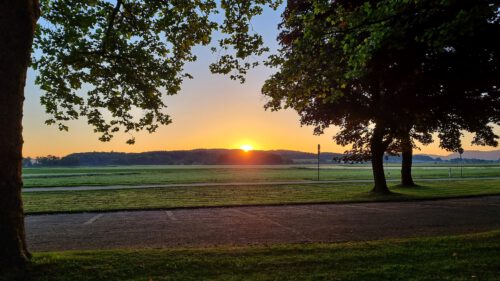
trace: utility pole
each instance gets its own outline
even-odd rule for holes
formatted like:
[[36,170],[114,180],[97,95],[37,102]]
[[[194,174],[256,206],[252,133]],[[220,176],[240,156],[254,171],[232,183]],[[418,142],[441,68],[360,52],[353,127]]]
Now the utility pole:
[[318,144],[317,149],[318,147],[317,158],[317,179],[319,182],[320,178],[319,172],[320,166],[320,144]]
[[460,158],[460,176],[462,179],[463,175],[463,168],[462,155],[464,151],[463,148],[459,148],[458,151]]

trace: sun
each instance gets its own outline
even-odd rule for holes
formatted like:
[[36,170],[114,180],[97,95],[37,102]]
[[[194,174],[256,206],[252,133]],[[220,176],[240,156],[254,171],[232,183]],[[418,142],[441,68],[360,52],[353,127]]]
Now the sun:
[[254,149],[253,148],[251,145],[246,144],[244,145],[243,145],[239,148],[242,150],[246,152],[248,152]]

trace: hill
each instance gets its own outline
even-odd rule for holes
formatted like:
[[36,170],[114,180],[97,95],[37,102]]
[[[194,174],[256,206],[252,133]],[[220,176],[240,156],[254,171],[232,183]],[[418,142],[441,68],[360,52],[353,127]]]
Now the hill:
[[[462,158],[469,159],[478,159],[483,160],[496,161],[500,160],[500,150],[485,151],[469,150],[471,151],[466,151],[462,154]],[[447,156],[443,157],[444,160],[449,160],[459,158],[460,156],[457,152],[450,154]]]
[[[34,159],[28,158],[24,160],[24,167],[35,166],[96,166],[119,165],[265,165],[288,164],[313,164],[317,163],[317,154],[312,153],[289,150],[251,151],[247,152],[237,149],[195,149],[193,150],[165,151],[156,151],[137,153],[111,152],[87,152],[70,154],[61,158],[53,156],[41,157]],[[494,151],[466,151],[463,155],[463,161],[471,163],[475,162],[494,161],[500,161],[500,150]],[[458,162],[458,154],[451,154],[447,156],[439,157],[433,157],[429,155],[421,154],[415,154],[413,160],[416,163]],[[331,152],[322,152],[320,155],[320,163],[325,164],[337,163],[333,160],[340,157],[344,154]],[[402,159],[398,156],[390,156],[385,159],[386,162],[395,163],[400,163]]]
[[119,165],[237,165],[261,165],[286,164],[292,162],[276,154],[264,151],[254,151],[244,152],[238,149],[194,149],[196,150],[173,151],[157,151],[137,153],[109,152],[87,152],[70,154],[61,158],[51,156],[43,157],[39,157],[32,161],[34,166],[96,166]]

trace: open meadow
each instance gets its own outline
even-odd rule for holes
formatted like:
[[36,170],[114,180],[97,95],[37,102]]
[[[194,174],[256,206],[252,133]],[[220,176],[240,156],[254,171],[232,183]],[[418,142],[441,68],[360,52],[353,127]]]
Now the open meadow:
[[[156,184],[189,183],[246,182],[300,181],[317,179],[316,165],[274,165],[262,166],[198,165],[189,166],[115,166],[93,167],[55,168],[25,168],[23,171],[24,187],[37,187],[76,186],[89,185],[133,185]],[[352,165],[320,165],[320,180],[357,180],[362,179],[369,180],[373,178],[371,166],[367,164],[356,164]],[[459,178],[461,174],[461,167],[457,164],[426,164],[414,164],[413,173],[415,179],[428,178],[448,178],[451,174],[451,178]],[[500,177],[500,164],[468,164],[462,167],[462,177]],[[386,176],[389,180],[399,179],[400,171],[400,165],[390,163],[386,168]]]
[[[24,178],[27,189],[35,187],[55,187],[125,185],[196,183],[221,183],[221,185],[199,186],[170,186],[141,189],[135,188],[108,190],[79,190],[32,192],[24,192],[25,211],[29,214],[45,213],[153,209],[173,208],[227,206],[349,202],[417,200],[500,194],[500,176],[500,165],[468,165],[463,167],[462,178],[460,178],[460,167],[454,166],[421,164],[414,167],[414,176],[419,188],[402,188],[398,186],[399,165],[390,165],[386,166],[386,174],[389,180],[396,180],[389,183],[393,194],[386,196],[377,196],[369,192],[372,186],[371,166],[367,165],[322,165],[320,172],[320,180],[342,180],[343,182],[330,182],[283,184],[272,184],[278,181],[297,182],[316,179],[317,171],[313,165],[245,166],[128,166],[106,167],[49,168],[36,168],[26,169]],[[344,182],[346,180],[368,180],[365,182]],[[231,185],[232,182],[249,183],[240,185]],[[258,181],[261,185],[250,185]],[[452,177],[448,179],[450,168]]]

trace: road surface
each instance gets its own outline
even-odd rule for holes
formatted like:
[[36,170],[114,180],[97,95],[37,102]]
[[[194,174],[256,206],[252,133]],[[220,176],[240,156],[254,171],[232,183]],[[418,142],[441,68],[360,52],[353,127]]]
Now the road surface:
[[405,202],[309,205],[211,208],[95,213],[40,215],[30,215],[26,217],[27,238],[30,249],[36,251],[128,248],[201,247],[216,245],[233,245],[322,242],[357,241],[390,238],[456,234],[500,229],[500,195],[474,198]]

